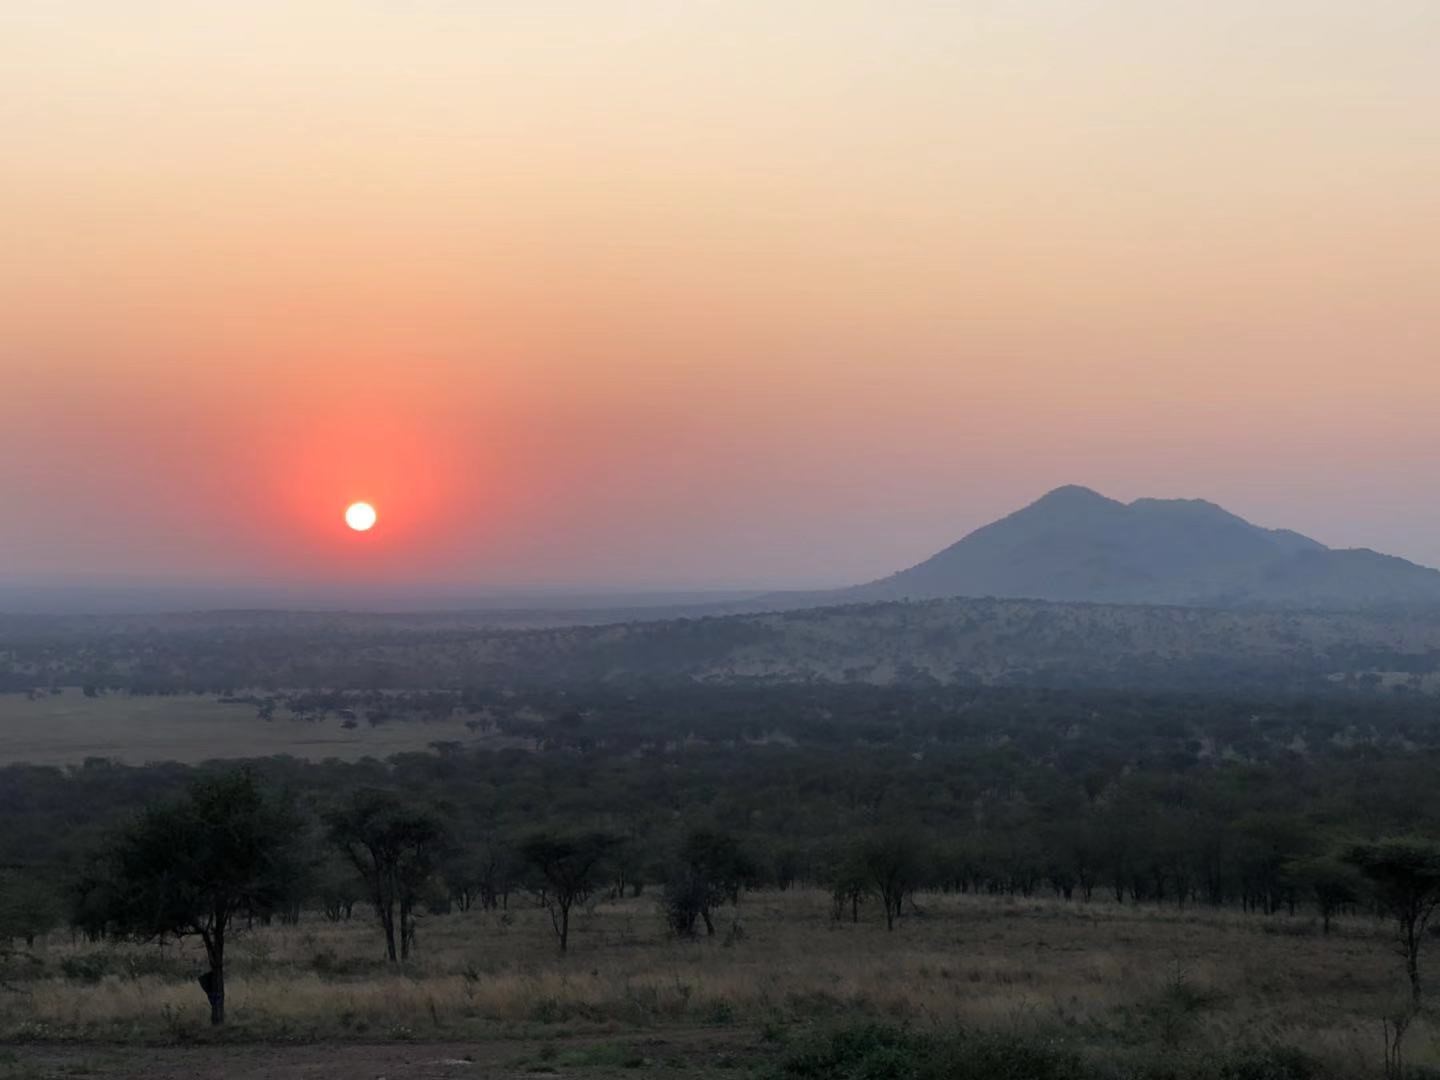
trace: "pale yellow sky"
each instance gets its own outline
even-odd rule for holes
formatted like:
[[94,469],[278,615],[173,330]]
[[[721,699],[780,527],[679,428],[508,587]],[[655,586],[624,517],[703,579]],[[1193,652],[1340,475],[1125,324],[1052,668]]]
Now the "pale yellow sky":
[[[0,370],[7,387],[0,438],[0,577],[101,573],[235,577],[345,573],[488,582],[769,582],[867,577],[909,562],[1058,482],[1084,482],[1115,495],[1207,495],[1257,519],[1440,563],[1435,407],[1440,391],[1440,5],[1432,2],[818,2],[89,2],[9,0],[0,9]],[[361,489],[377,490],[390,541],[337,556],[334,509]]]

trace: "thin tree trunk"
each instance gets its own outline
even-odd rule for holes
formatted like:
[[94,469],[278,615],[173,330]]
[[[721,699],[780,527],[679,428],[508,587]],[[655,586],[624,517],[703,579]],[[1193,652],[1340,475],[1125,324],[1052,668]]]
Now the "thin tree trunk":
[[225,1021],[225,977],[223,962],[217,962],[217,966],[212,971],[213,978],[210,996],[211,1014],[210,1021],[213,1026],[222,1026]]
[[1421,980],[1419,968],[1419,957],[1421,940],[1416,928],[1412,926],[1407,933],[1407,944],[1406,967],[1412,993],[1412,1003],[1414,1011],[1418,1013],[1421,1007],[1422,991]]
[[393,904],[392,906],[380,907],[379,915],[386,939],[387,957],[390,962],[398,962]]
[[202,931],[202,938],[211,969],[200,977],[200,984],[210,1004],[210,1021],[213,1027],[223,1025],[225,1021],[225,990],[224,959],[225,937],[223,916],[217,915],[214,929],[208,932]]

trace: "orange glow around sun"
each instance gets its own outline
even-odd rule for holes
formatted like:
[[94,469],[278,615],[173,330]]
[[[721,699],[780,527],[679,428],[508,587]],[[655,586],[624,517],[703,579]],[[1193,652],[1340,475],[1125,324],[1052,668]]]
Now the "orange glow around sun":
[[[270,543],[277,576],[324,575],[331,579],[373,582],[409,579],[452,557],[452,549],[474,550],[495,521],[504,520],[505,508],[493,487],[486,448],[476,446],[469,428],[461,435],[432,401],[408,399],[394,383],[350,390],[343,399],[297,394],[296,407],[305,422],[264,430],[258,454],[266,479],[265,489],[258,492],[279,519],[279,528],[259,536]],[[477,518],[475,508],[484,507],[484,518]],[[475,425],[473,409],[466,420]]]
[[373,506],[366,502],[361,501],[350,504],[345,511],[345,521],[349,528],[358,532],[364,532],[369,530],[376,524],[377,514]]

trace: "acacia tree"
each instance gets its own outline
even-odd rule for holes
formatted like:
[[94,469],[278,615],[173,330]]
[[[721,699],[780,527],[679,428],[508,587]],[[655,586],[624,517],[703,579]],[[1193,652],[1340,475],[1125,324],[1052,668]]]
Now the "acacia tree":
[[919,845],[907,834],[892,831],[876,832],[861,842],[855,852],[856,863],[882,901],[888,930],[893,930],[905,897],[920,884],[924,860]]
[[199,936],[211,968],[200,980],[209,1000],[212,1025],[225,1021],[225,962],[227,941],[255,918],[265,918],[290,907],[305,894],[307,867],[304,822],[289,799],[268,798],[251,771],[243,770],[196,782],[182,800],[150,807],[114,837],[88,877],[79,907],[91,925],[103,925],[110,933],[148,941],[167,936]]
[[1422,837],[1389,837],[1375,842],[1352,845],[1345,853],[1346,860],[1355,866],[1371,885],[1376,900],[1382,909],[1394,920],[1410,986],[1412,1010],[1418,1013],[1422,998],[1422,986],[1419,962],[1422,941],[1430,919],[1440,902],[1440,845]]
[[737,902],[742,887],[756,877],[756,868],[732,835],[707,829],[697,829],[690,832],[681,846],[668,876],[665,899],[667,916],[673,929],[683,936],[694,936],[697,919],[703,919],[707,935],[714,936],[713,909],[728,901]]
[[332,922],[347,921],[351,918],[355,902],[365,893],[365,886],[358,876],[352,863],[332,850],[327,850],[317,869],[313,889],[313,899],[318,903],[325,918]]
[[55,890],[35,872],[23,875],[0,873],[0,947],[16,938],[23,939],[27,948],[33,947],[36,939],[51,931],[61,920],[62,915]]
[[415,910],[424,898],[426,885],[440,868],[449,849],[448,831],[439,816],[427,809],[411,806],[389,792],[367,789],[356,792],[345,806],[325,815],[331,840],[360,876],[385,936],[388,960],[392,962],[408,959],[415,942]]
[[461,911],[469,911],[477,902],[483,910],[507,908],[517,869],[515,851],[495,835],[487,835],[455,852],[446,862],[443,873],[448,891]]
[[859,906],[871,890],[871,879],[857,852],[852,852],[836,861],[828,875],[832,901],[832,918],[836,923],[841,921],[848,905],[851,923],[859,923]]
[[1322,918],[1322,933],[1329,936],[1333,916],[1343,908],[1354,903],[1359,899],[1363,886],[1361,874],[1354,864],[1328,855],[1321,855],[1291,861],[1282,867],[1282,878],[1300,893],[1313,899]]
[[604,862],[616,840],[608,834],[593,832],[574,836],[540,833],[526,840],[521,849],[522,856],[538,876],[543,901],[548,909],[561,953],[567,953],[570,911],[575,902],[587,896],[604,881]]

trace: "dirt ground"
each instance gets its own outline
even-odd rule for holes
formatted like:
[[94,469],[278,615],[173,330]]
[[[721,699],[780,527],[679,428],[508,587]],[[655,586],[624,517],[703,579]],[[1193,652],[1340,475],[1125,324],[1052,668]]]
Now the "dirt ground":
[[0,1046],[0,1080],[59,1080],[76,1077],[102,1077],[117,1080],[493,1080],[536,1076],[579,1077],[594,1080],[637,1075],[689,1078],[743,1078],[767,1053],[754,1031],[712,1029],[604,1039],[493,1040],[485,1042],[283,1045],[246,1044],[168,1047],[87,1046]]

